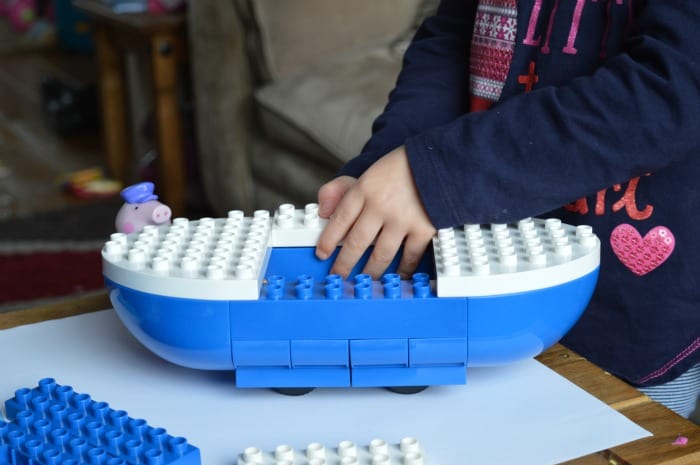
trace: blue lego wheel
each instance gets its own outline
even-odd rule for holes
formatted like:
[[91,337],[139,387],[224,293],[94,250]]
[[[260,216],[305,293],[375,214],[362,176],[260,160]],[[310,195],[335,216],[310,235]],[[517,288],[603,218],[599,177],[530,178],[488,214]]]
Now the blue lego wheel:
[[288,396],[301,396],[309,393],[316,388],[270,388],[275,392]]
[[386,387],[387,390],[394,393],[405,395],[410,395],[419,393],[423,391],[430,386],[397,386],[395,387]]

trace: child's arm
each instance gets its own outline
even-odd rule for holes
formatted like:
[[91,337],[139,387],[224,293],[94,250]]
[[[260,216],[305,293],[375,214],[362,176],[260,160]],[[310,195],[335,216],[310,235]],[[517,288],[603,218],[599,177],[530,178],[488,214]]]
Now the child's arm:
[[[373,135],[360,154],[341,169],[339,177],[323,186],[319,192],[320,216],[327,218],[336,212],[318,244],[317,255],[325,259],[344,237],[344,246],[331,271],[346,276],[369,244],[375,239],[378,229],[371,219],[354,228],[352,235],[345,238],[361,211],[364,217],[378,220],[386,215],[395,215],[389,220],[395,227],[382,229],[382,235],[364,271],[376,276],[385,269],[405,239],[404,252],[397,272],[409,275],[415,268],[435,231],[424,210],[417,194],[402,145],[407,138],[428,129],[448,123],[468,111],[468,54],[476,2],[471,0],[443,0],[435,16],[427,19],[419,29],[405,55],[402,70],[385,110],[373,125]],[[391,199],[377,192],[382,187],[391,192]],[[382,157],[387,158],[375,169],[374,163]],[[411,111],[417,107],[421,108],[420,112]],[[391,175],[391,183],[385,172]],[[342,200],[343,206],[336,210]]]
[[[506,98],[487,111],[466,114],[441,127],[426,131],[404,141],[416,185],[432,223],[438,228],[468,223],[504,223],[550,211],[601,190],[697,157],[699,148],[700,96],[700,13],[696,0],[648,0],[634,19],[634,26],[621,51],[607,59],[588,73]],[[568,58],[559,54],[558,60],[564,64]],[[540,82],[548,77],[543,71]]]
[[[635,29],[621,52],[609,58],[592,73],[580,76],[561,85],[550,85],[506,99],[487,111],[463,115],[442,126],[424,131],[404,141],[413,179],[431,223],[438,228],[467,223],[502,223],[550,211],[576,199],[697,155],[700,112],[700,13],[694,0],[662,1],[649,0],[636,19]],[[344,231],[351,236],[355,225],[364,225],[364,216],[372,212],[367,209],[346,211],[342,201],[333,216],[342,218],[341,226],[332,226],[336,219],[331,219],[330,233],[321,237],[321,257]],[[372,218],[381,231],[393,229],[396,217]],[[400,198],[380,186],[371,194],[394,200]],[[405,200],[382,205],[384,211],[406,209]],[[404,71],[403,89],[410,88],[410,68]],[[376,179],[372,172],[374,167],[366,172],[368,178]]]

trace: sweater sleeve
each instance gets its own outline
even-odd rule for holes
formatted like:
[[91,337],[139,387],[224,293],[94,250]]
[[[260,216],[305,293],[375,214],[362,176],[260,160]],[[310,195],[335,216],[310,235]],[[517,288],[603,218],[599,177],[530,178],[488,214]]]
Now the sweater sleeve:
[[553,210],[565,204],[631,178],[662,169],[680,160],[698,155],[700,120],[700,13],[696,0],[649,0],[637,18],[635,29],[626,42],[624,51],[608,59],[592,74],[576,78],[561,86],[550,86],[508,98],[486,111],[462,115],[451,122],[409,138],[406,147],[415,181],[431,221],[438,228],[468,223],[504,223]]
[[372,128],[372,136],[363,148],[359,156],[347,163],[338,174],[358,177],[373,163],[388,152],[405,143],[407,138],[429,129],[448,123],[468,110],[468,51],[476,4],[475,0],[442,0],[435,16],[426,19],[417,32],[404,56],[402,70],[384,111],[375,121]]

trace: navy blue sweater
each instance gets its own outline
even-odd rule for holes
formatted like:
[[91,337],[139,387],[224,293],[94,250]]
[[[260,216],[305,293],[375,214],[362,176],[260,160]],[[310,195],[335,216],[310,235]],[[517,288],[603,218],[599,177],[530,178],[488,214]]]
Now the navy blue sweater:
[[[513,61],[499,102],[488,110],[469,114],[469,49],[477,0],[443,0],[436,15],[423,22],[405,56],[404,66],[383,114],[374,123],[372,136],[360,155],[344,167],[340,173],[359,177],[375,160],[404,143],[415,181],[428,216],[437,228],[472,223],[503,223],[534,215],[558,216],[570,224],[591,224],[602,242],[601,272],[598,286],[588,309],[563,343],[609,371],[637,385],[655,385],[677,377],[700,360],[700,278],[695,276],[700,264],[700,220],[694,216],[700,209],[700,23],[698,0],[584,0],[568,1],[518,0],[518,26]],[[524,78],[532,68],[537,79],[531,91],[525,94]],[[640,235],[634,250],[624,250],[625,242]]]

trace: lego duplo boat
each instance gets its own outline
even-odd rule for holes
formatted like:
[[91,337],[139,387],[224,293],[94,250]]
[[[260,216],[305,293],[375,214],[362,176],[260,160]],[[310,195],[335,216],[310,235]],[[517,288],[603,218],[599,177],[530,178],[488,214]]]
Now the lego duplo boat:
[[589,226],[570,226],[557,219],[527,218],[513,224],[468,225],[439,231],[416,274],[410,279],[402,279],[391,270],[377,281],[361,273],[362,261],[347,280],[328,273],[334,257],[324,262],[315,258],[314,247],[325,224],[314,203],[300,210],[286,203],[271,215],[269,211],[257,211],[249,218],[240,211],[231,211],[226,218],[176,219],[170,225],[146,226],[142,231],[129,234],[114,233],[102,250],[103,272],[114,308],[127,328],[146,347],[168,361],[186,367],[209,370],[236,370],[236,386],[303,390],[316,387],[388,387],[395,388],[466,383],[466,367],[508,364],[535,356],[558,341],[583,314],[597,282],[601,244]]

